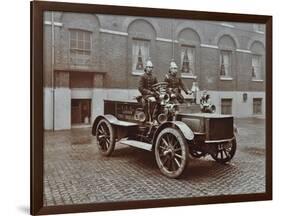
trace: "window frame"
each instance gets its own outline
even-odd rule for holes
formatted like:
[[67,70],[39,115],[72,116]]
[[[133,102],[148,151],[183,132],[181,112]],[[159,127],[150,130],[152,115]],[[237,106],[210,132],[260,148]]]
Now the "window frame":
[[[251,58],[251,80],[254,81],[263,81],[262,75],[264,72],[262,60],[263,59],[263,55],[258,53],[252,53]],[[260,66],[259,67],[259,74],[255,73],[256,75],[254,78],[252,72],[254,66],[253,65],[253,58],[255,57],[259,57]]]
[[[76,62],[80,60],[87,61],[87,60],[91,61],[92,51],[93,47],[92,42],[93,33],[90,31],[79,29],[70,28],[68,32],[69,32],[69,61],[70,65],[78,67],[88,67],[90,66],[90,62],[89,64],[83,64]],[[75,39],[72,39],[72,33],[75,32],[76,36],[75,40],[76,44],[76,47],[72,47],[72,46],[71,42]],[[83,34],[83,40],[79,40],[79,35],[78,37],[79,32],[82,32]],[[89,34],[89,41],[86,41],[85,38],[85,33]],[[83,49],[79,48],[79,44],[78,46],[79,41],[83,43]],[[86,43],[88,42],[90,46],[89,49],[86,49],[85,47],[85,43]],[[80,53],[80,54],[76,52],[82,52],[83,54]],[[81,56],[79,57],[77,59],[77,56]],[[80,57],[83,56],[83,58]]]
[[[220,49],[219,52],[219,75],[220,79],[232,80],[233,79],[232,76],[232,67],[233,63],[232,65],[233,59],[233,50],[225,49]],[[228,67],[228,73],[224,74],[226,75],[221,75],[222,59],[222,53],[228,53],[229,55],[229,59],[230,63]]]
[[[180,64],[179,71],[181,75],[181,77],[186,78],[196,78],[196,47],[195,45],[187,44],[180,44]],[[181,68],[182,68],[183,61],[182,52],[184,48],[187,49],[192,49],[193,53],[193,57],[194,61],[192,62],[193,68],[193,72],[185,73],[187,72],[182,72]],[[189,62],[190,64],[190,59]]]
[[[252,106],[253,108],[253,115],[262,115],[263,113],[262,105],[263,103],[263,98],[257,97],[258,98],[253,98],[253,104],[252,102],[253,106]],[[260,110],[260,112],[256,112],[256,110]],[[260,107],[257,107],[258,106]]]
[[[233,109],[232,111],[233,105],[233,99],[231,98],[221,98],[221,105],[220,109],[221,107],[221,114],[232,115],[233,111],[232,113]],[[229,104],[231,105],[227,104],[227,107],[230,107],[230,113],[224,113],[222,112],[224,109],[222,108],[226,106],[223,102],[223,101],[227,101],[231,103]]]
[[[132,56],[131,69],[132,72],[130,72],[134,75],[143,75],[144,73],[145,64],[148,59],[150,58],[151,46],[151,41],[150,39],[142,38],[132,37],[132,41],[131,52]],[[141,41],[145,43],[146,42],[148,46],[147,45],[148,51],[148,55],[146,60],[144,55],[142,60],[143,62],[143,66],[144,68],[141,70],[137,70],[135,69],[136,65],[134,65],[134,58],[139,56],[138,55],[137,53],[136,57],[133,52],[136,40],[138,42],[140,42]]]

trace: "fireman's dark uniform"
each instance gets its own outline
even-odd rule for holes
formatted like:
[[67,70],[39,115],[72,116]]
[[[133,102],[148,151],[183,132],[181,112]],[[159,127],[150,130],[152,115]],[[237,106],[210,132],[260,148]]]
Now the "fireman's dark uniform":
[[148,73],[144,73],[141,77],[139,83],[139,88],[138,88],[144,98],[146,98],[150,96],[153,96],[152,87],[153,85],[157,83],[157,81],[156,77],[155,77],[151,75],[146,74]]
[[155,109],[156,103],[155,105],[156,100],[155,96],[152,90],[152,86],[157,83],[157,81],[156,77],[155,77],[150,74],[144,73],[141,77],[139,83],[139,88],[138,88],[142,95],[143,99],[143,106],[147,116],[148,116],[148,121],[151,122],[152,122],[155,117],[154,114],[153,110]]
[[188,92],[183,83],[180,77],[174,76],[169,73],[170,74],[166,74],[165,79],[164,81],[168,83],[168,84],[167,88],[172,90],[172,93],[176,94],[176,99],[181,103],[185,102],[184,101],[184,98],[181,93],[181,88],[187,95],[188,93]]

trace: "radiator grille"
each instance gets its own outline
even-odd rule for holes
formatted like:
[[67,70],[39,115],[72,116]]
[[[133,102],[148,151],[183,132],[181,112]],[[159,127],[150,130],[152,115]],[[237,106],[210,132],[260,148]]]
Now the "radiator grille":
[[207,138],[208,140],[212,140],[229,139],[233,137],[233,117],[226,117],[224,118],[210,118],[205,120],[207,120],[206,124]]

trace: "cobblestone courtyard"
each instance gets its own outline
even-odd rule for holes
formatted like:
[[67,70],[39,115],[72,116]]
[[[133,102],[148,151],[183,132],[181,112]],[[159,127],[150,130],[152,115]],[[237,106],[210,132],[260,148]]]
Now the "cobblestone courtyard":
[[230,164],[226,165],[221,165],[214,161],[209,156],[199,159],[191,159],[188,168],[181,179],[170,179],[162,175],[156,164],[153,153],[138,149],[122,145],[116,145],[116,148],[111,157],[104,157],[99,154],[95,141],[95,137],[91,136],[91,128],[77,129],[73,129],[68,131],[50,132],[45,132],[44,155],[44,206],[103,202],[137,200],[158,199],[188,197],[210,196],[214,195],[250,193],[258,193],[265,192],[265,121],[260,119],[237,119],[235,122],[238,128],[237,147],[237,152]]

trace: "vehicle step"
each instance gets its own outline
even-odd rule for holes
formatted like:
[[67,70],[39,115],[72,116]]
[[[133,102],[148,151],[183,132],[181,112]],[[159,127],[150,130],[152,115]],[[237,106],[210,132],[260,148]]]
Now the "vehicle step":
[[151,151],[152,151],[152,144],[151,144],[144,142],[133,140],[120,140],[119,143],[122,144],[123,144],[135,147],[146,150]]

